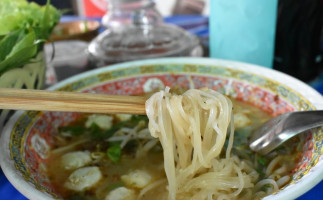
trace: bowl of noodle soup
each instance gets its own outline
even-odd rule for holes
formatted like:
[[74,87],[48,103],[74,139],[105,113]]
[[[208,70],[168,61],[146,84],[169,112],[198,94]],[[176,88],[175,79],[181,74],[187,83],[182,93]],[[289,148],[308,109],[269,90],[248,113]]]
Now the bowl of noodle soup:
[[164,58],[123,63],[93,70],[67,79],[53,86],[48,90],[125,95],[143,95],[149,98],[146,104],[147,116],[133,115],[55,112],[23,111],[16,112],[4,128],[1,138],[0,162],[3,171],[11,183],[24,195],[30,199],[143,199],[262,199],[294,199],[308,191],[323,179],[322,145],[323,137],[322,128],[316,128],[291,139],[283,145],[267,155],[259,155],[248,148],[249,133],[270,118],[286,112],[323,109],[323,99],[321,95],[304,83],[280,72],[249,64],[223,60],[196,58]]

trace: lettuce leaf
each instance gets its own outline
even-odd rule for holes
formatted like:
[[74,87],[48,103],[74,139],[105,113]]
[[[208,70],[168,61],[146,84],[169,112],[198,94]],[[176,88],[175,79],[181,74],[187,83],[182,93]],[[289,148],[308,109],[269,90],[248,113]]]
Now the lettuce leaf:
[[21,29],[28,29],[31,27],[41,27],[44,31],[47,30],[47,33],[51,32],[53,27],[58,23],[60,16],[60,12],[50,5],[50,1],[47,1],[47,4],[44,6],[40,6],[33,2],[29,3],[25,0],[0,0],[0,35],[4,35],[14,30]]
[[[0,64],[0,74],[10,69],[20,66],[29,61],[29,59],[35,56],[37,52],[37,43],[35,40],[35,34],[32,30],[31,32],[27,34],[19,41],[17,41],[13,47],[10,52]],[[14,39],[16,39],[13,37],[8,37]]]
[[48,40],[54,27],[59,21],[61,14],[58,10],[51,5],[49,0],[45,6],[40,6],[35,3],[29,3],[25,0],[0,0],[0,75],[6,71],[16,67],[20,67],[25,64],[29,63],[32,58],[36,56],[38,52],[43,49],[41,43]]

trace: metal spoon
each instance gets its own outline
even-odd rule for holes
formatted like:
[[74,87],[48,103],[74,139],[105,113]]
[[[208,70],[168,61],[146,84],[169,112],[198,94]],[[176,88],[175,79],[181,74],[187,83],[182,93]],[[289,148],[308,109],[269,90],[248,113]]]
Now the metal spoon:
[[249,147],[254,151],[255,151],[263,155],[268,153],[273,150],[281,144],[292,137],[302,132],[312,128],[318,127],[323,125],[323,110],[318,110],[316,111],[302,111],[286,113],[278,116],[268,121],[252,133]]

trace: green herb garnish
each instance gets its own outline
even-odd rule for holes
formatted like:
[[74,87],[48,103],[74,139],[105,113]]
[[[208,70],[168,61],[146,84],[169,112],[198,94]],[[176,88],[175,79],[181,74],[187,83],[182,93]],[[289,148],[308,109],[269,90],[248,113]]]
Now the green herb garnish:
[[59,127],[59,132],[65,132],[75,136],[80,135],[86,132],[86,130],[83,126],[79,125],[70,125],[72,126],[67,126]]
[[115,163],[116,163],[120,160],[121,154],[121,150],[122,152],[121,146],[119,144],[115,144],[111,146],[110,146],[107,151],[107,154],[111,161]]
[[267,160],[263,157],[259,156],[257,161],[258,161],[259,164],[263,166],[266,166],[267,162]]
[[102,133],[103,131],[96,123],[92,123],[90,128],[89,130],[91,137],[96,138],[100,138],[102,137]]
[[121,128],[122,127],[115,127],[115,125],[113,125],[111,129],[105,130],[101,129],[96,123],[92,123],[92,124],[89,131],[92,138],[95,139],[107,139],[114,135],[115,132]]

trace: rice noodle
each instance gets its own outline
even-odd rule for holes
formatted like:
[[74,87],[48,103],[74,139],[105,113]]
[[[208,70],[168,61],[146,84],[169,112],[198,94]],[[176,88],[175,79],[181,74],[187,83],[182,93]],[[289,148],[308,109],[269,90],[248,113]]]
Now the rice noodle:
[[[253,188],[257,173],[246,162],[242,162],[237,156],[230,157],[234,134],[233,126],[232,107],[232,103],[228,98],[221,94],[212,90],[206,89],[202,90],[194,89],[187,90],[183,95],[171,95],[168,87],[164,90],[154,94],[146,103],[146,112],[149,119],[149,129],[152,136],[159,139],[163,148],[164,158],[164,165],[168,183],[169,199],[173,200],[188,199],[230,199],[235,198],[246,188]],[[229,140],[225,158],[220,158],[227,135],[228,127],[230,130]]]
[[159,180],[150,184],[141,190],[138,196],[138,199],[140,199],[149,191],[156,187],[161,185],[167,181],[168,180],[162,179],[160,180]]
[[277,166],[282,158],[283,157],[279,156],[275,158],[268,164],[266,171],[266,176],[268,176],[273,173],[274,170]]
[[286,175],[282,177],[278,180],[277,181],[277,185],[280,187],[284,186],[286,184],[290,181],[291,177],[287,175]]

